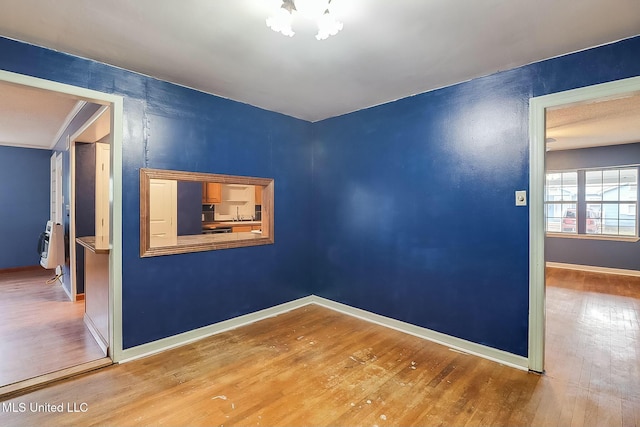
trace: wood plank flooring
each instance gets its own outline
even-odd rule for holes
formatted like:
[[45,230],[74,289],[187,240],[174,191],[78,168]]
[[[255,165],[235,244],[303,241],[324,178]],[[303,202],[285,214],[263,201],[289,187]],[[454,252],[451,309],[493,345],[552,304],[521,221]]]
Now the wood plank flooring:
[[[608,318],[621,319],[604,328],[610,336],[614,328],[623,327],[620,338],[609,339],[602,350],[590,334],[593,324],[601,321],[599,298],[589,295],[580,303],[582,290],[564,300],[561,293],[574,290],[551,285],[548,290],[549,339],[546,375],[540,376],[452,350],[430,342],[314,305],[308,306],[156,355],[62,381],[40,390],[2,402],[0,424],[11,426],[32,425],[205,426],[222,425],[303,426],[396,426],[400,425],[503,426],[545,425],[570,426],[640,426],[639,366],[637,351],[639,342],[638,301],[621,300],[629,307]],[[31,404],[62,405],[62,413],[31,409]],[[588,334],[577,339],[581,349],[567,342],[575,331]],[[606,349],[610,344],[617,352],[608,356],[609,365],[604,365]],[[85,412],[70,411],[81,407]],[[580,355],[584,349],[593,353]]]
[[83,323],[84,301],[71,302],[59,283],[48,286],[45,282],[52,277],[52,271],[41,269],[24,270],[0,272],[0,387],[104,357],[104,355]]
[[[569,425],[640,425],[640,277],[610,275],[553,268],[548,268],[546,275],[547,280],[546,313],[547,318],[546,343],[546,376],[559,383],[565,391],[565,399],[569,399],[567,406],[573,405],[575,412]],[[565,420],[569,420],[570,408],[563,408]]]

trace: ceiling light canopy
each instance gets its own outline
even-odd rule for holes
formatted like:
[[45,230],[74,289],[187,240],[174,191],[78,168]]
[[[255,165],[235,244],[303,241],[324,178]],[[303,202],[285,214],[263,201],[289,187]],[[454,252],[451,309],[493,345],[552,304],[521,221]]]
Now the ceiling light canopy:
[[316,40],[323,40],[338,33],[343,27],[343,23],[336,20],[331,13],[330,6],[331,0],[283,0],[280,5],[271,15],[266,21],[267,26],[273,30],[287,36],[292,37],[295,33],[292,28],[292,24],[294,16],[300,16],[308,20],[314,21],[317,25],[318,31],[316,35]]

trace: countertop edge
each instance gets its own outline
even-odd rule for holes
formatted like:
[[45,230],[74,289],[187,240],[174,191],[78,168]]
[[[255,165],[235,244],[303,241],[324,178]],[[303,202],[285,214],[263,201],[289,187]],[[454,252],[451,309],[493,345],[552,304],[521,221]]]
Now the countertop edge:
[[87,249],[97,254],[109,254],[110,250],[109,248],[96,248],[96,236],[85,236],[83,237],[77,237],[76,242]]

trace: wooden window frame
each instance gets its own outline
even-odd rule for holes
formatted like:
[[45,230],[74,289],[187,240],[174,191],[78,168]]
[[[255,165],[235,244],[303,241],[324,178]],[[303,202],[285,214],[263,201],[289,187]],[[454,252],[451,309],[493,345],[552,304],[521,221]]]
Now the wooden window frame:
[[[262,178],[182,171],[140,168],[140,258],[148,257],[235,248],[274,244],[274,180],[269,178]],[[262,186],[262,205],[261,212],[262,231],[261,235],[249,239],[223,240],[215,235],[206,234],[187,236],[178,236],[178,243],[172,246],[152,247],[150,243],[150,229],[149,225],[150,211],[150,202],[149,197],[150,179],[162,179],[197,182],[212,182],[224,184],[238,184]]]

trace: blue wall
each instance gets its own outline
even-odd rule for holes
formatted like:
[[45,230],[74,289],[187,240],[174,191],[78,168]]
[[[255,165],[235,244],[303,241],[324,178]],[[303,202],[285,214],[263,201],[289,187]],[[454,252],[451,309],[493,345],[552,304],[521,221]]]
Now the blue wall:
[[636,38],[496,74],[317,123],[314,127],[313,147],[314,217],[314,293],[360,308],[520,355],[527,356],[528,324],[528,209],[514,206],[514,190],[528,189],[529,97],[640,75],[640,36]]
[[200,234],[202,231],[202,185],[200,182],[178,181],[177,186],[177,235],[187,235]]
[[40,257],[37,251],[38,237],[44,230],[49,217],[50,182],[49,177],[51,151],[45,150],[0,146],[0,199],[2,203],[0,210],[0,269],[39,265]]
[[[76,143],[75,148],[76,170],[76,192],[75,211],[76,233],[77,237],[91,236],[95,235],[95,205],[96,155],[96,148],[95,144]],[[76,242],[76,293],[80,294],[84,293],[84,262],[85,248]]]
[[[549,237],[545,238],[545,261],[593,266],[634,270],[640,270],[640,242],[633,242],[568,238]],[[547,171],[586,168],[620,166],[640,163],[640,143],[571,150],[548,152],[545,158]]]
[[[378,313],[522,355],[527,353],[528,289],[528,209],[514,207],[514,189],[528,189],[528,98],[640,74],[640,37],[512,70],[313,124],[190,90],[95,62],[0,38],[0,68],[124,96],[123,187],[123,336],[125,348],[162,338],[314,293]],[[275,178],[275,245],[141,259],[139,254],[139,170],[140,166]]]
[[[0,69],[124,96],[123,177],[123,249],[122,272],[123,347],[128,348],[285,302],[310,294],[311,249],[307,239],[300,238],[301,229],[310,232],[311,172],[310,123],[181,87],[92,61],[5,39],[0,39]],[[140,259],[139,255],[139,169],[145,167],[275,178],[275,245]]]

